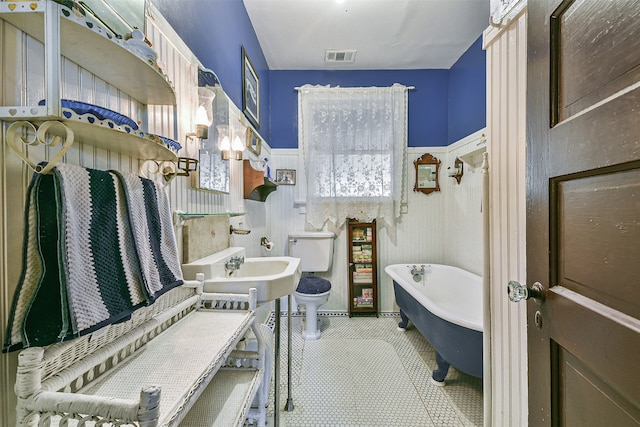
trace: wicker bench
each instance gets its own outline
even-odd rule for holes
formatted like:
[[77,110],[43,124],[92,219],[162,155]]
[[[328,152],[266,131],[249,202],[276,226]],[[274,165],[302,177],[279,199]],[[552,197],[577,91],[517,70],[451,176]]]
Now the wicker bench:
[[[191,281],[161,296],[153,305],[137,310],[129,321],[108,326],[90,335],[44,348],[36,347],[21,350],[15,389],[18,398],[17,411],[17,425],[74,425],[71,420],[105,422],[115,426],[131,425],[142,426],[227,426],[243,425],[247,416],[252,417],[261,426],[265,425],[265,400],[262,384],[267,333],[266,326],[255,324],[256,293],[254,288],[248,295],[202,293],[202,281]],[[254,334],[258,344],[258,351],[246,351],[239,346],[244,336]],[[257,395],[258,408],[250,411],[250,405]]]

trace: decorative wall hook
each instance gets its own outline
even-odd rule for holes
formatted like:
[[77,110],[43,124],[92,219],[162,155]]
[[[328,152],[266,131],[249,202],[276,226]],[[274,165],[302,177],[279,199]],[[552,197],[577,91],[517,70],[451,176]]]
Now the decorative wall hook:
[[[50,172],[74,143],[74,134],[73,130],[60,121],[46,121],[37,126],[28,121],[16,121],[9,125],[6,132],[6,140],[11,149],[33,170],[38,173],[45,174]],[[60,149],[51,157],[46,165],[37,164],[32,161],[20,144],[31,146],[43,145],[53,147],[59,146],[62,141]]]
[[453,178],[457,180],[457,184],[460,184],[464,171],[463,170],[463,161],[458,158],[456,158],[453,167],[449,167],[448,170],[448,176]]

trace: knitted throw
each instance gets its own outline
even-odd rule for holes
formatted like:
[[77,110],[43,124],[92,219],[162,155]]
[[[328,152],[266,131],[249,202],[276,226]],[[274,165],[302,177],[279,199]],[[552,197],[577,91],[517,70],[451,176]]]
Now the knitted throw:
[[25,210],[25,229],[23,249],[23,269],[14,297],[3,352],[34,346],[43,346],[88,334],[109,324],[127,320],[135,309],[150,304],[163,293],[183,283],[167,195],[155,182],[135,175],[89,169],[61,163],[48,175],[35,174],[29,186]]

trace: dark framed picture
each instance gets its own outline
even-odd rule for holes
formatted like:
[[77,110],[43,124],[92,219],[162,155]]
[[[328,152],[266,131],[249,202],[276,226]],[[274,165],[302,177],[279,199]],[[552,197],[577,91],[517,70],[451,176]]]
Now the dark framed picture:
[[276,169],[276,183],[279,185],[295,185],[296,181],[296,170],[292,169]]
[[259,129],[260,123],[260,88],[259,77],[252,63],[245,50],[244,46],[242,46],[242,80],[243,84],[242,91],[242,108],[243,112],[247,118],[253,125],[257,129]]

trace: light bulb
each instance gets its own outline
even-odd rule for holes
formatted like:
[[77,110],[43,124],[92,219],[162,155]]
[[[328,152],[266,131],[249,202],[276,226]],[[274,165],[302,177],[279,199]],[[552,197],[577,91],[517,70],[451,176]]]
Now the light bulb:
[[205,125],[208,127],[212,124],[213,120],[212,103],[215,97],[215,93],[211,90],[203,87],[199,87],[198,90],[199,106],[197,110],[195,119],[196,121],[196,125]]
[[231,148],[235,151],[243,151],[245,147],[244,144],[238,135],[236,135],[233,140],[233,142]]
[[195,120],[197,129],[196,132],[196,136],[200,139],[208,139],[208,135],[209,127],[212,121],[209,119],[206,108],[202,105],[198,107]]
[[218,148],[222,151],[229,151],[231,147],[231,142],[229,138],[229,125],[217,125],[218,135]]
[[218,148],[223,151],[229,151],[231,148],[231,143],[229,137],[225,135],[220,141],[218,145]]
[[208,127],[211,123],[211,122],[208,117],[207,112],[205,107],[201,105],[202,106],[199,106],[197,111],[195,121],[196,121],[196,125],[205,125]]

